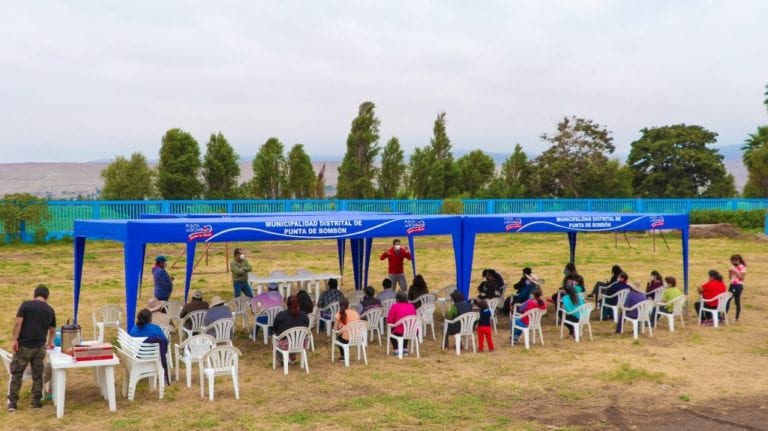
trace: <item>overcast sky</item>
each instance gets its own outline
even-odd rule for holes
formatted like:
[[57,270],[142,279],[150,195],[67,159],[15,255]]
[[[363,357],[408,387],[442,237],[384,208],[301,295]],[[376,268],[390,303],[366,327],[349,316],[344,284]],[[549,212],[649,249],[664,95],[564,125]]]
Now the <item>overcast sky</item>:
[[699,124],[720,134],[718,145],[738,145],[768,119],[762,96],[768,79],[768,1],[391,1],[55,1],[3,1],[0,29],[0,162],[87,161],[140,152],[155,160],[162,135],[168,128],[181,127],[194,135],[203,150],[211,132],[221,131],[242,156],[253,156],[267,137],[276,136],[287,146],[302,142],[310,154],[342,158],[351,122],[361,101],[374,100],[381,123],[381,144],[396,135],[407,153],[429,142],[436,113],[447,111],[448,133],[456,150],[478,148],[491,152],[510,152],[518,142],[534,157],[546,148],[538,136],[553,129],[562,116],[573,115],[590,118],[613,130],[618,153],[625,155],[643,127],[682,123]]

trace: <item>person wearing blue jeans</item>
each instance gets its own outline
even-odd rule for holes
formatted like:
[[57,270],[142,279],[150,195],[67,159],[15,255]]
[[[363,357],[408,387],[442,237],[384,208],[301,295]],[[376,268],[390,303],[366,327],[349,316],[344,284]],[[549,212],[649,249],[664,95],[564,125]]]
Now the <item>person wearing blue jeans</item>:
[[238,298],[242,294],[250,298],[253,298],[253,292],[248,280],[248,274],[252,271],[252,267],[245,258],[244,254],[240,248],[236,248],[234,251],[234,257],[230,263],[230,269],[233,279],[234,296]]

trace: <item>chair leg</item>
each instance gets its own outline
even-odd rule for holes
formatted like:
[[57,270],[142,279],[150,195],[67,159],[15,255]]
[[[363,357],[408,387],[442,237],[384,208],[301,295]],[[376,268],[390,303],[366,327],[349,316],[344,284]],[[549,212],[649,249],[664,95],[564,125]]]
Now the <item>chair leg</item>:
[[284,369],[284,375],[287,375],[288,373],[288,368],[289,354],[286,352],[280,352],[282,356],[283,365]]
[[[398,355],[399,359],[403,360],[403,341],[405,341],[401,338],[399,338],[398,340],[397,338],[398,346]],[[415,341],[418,342],[418,341],[419,340]]]
[[348,344],[345,344],[343,348],[345,355],[344,357],[345,367],[349,368],[350,359],[349,357],[351,352]]
[[367,350],[366,346],[362,346],[362,353],[365,365],[367,366],[368,365],[367,360]]
[[576,324],[575,326],[574,324],[574,331],[575,341],[578,342],[580,341],[581,326],[580,324]]
[[239,373],[237,368],[233,368],[232,375],[233,382],[233,386],[235,394],[236,399],[239,399],[239,383],[238,379]]
[[461,354],[461,348],[462,338],[460,334],[457,334],[455,337],[455,347],[457,356],[460,356]]
[[[188,361],[190,362],[185,362],[186,379],[187,387],[190,388],[191,386],[192,361]],[[177,371],[178,373],[178,368]]]
[[306,372],[307,373],[309,373],[309,370],[308,361],[306,349],[303,349],[302,352],[303,365]]
[[530,348],[530,341],[529,337],[530,337],[528,328],[526,328],[523,332],[524,336],[525,346],[528,351]]

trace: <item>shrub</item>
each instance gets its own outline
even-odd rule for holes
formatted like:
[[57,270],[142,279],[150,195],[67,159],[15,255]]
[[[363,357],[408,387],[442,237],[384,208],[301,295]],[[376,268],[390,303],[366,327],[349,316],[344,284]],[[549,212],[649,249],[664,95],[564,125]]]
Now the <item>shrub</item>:
[[463,202],[459,199],[444,199],[440,211],[441,214],[463,214]]
[[727,223],[733,224],[741,228],[748,229],[760,229],[764,227],[766,214],[766,210],[738,210],[734,211],[716,210],[695,210],[690,212],[690,224],[704,224]]

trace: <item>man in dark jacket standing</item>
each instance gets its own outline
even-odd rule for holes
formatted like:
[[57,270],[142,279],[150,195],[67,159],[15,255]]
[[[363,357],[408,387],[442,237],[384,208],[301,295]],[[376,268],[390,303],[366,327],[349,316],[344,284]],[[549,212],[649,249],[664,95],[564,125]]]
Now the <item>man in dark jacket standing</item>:
[[166,270],[166,256],[156,256],[156,263],[152,270],[154,285],[154,296],[159,300],[166,301],[170,298],[173,288],[173,283],[172,285],[173,278],[169,276],[168,272]]
[[388,277],[391,281],[394,287],[395,284],[399,284],[401,291],[406,291],[408,287],[406,277],[405,278],[403,263],[404,259],[412,260],[412,256],[407,247],[403,248],[400,244],[400,240],[396,238],[393,242],[393,246],[381,255],[380,260],[388,260]]
[[18,398],[24,372],[28,364],[31,364],[33,384],[32,391],[32,408],[37,409],[42,407],[42,400],[44,361],[46,356],[46,348],[53,348],[56,323],[54,310],[47,302],[50,290],[44,285],[40,284],[35,288],[33,300],[22,303],[17,312],[16,320],[13,329],[13,336],[12,349],[14,353],[10,368],[11,374],[11,382],[8,397],[8,412],[16,411]]

